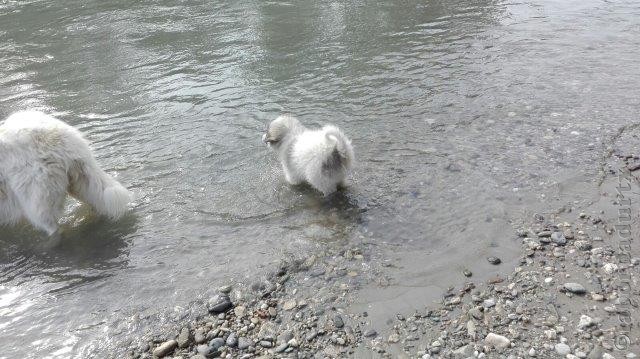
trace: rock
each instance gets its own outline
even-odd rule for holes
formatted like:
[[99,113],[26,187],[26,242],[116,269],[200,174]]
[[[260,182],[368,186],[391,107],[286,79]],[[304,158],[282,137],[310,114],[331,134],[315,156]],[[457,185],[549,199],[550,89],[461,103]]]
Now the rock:
[[288,342],[287,344],[286,342],[281,344],[274,349],[274,352],[279,353],[281,353],[285,351],[288,347]]
[[194,340],[196,344],[201,344],[205,342],[206,340],[205,332],[204,329],[200,328],[198,329],[196,329],[194,336]]
[[486,308],[491,308],[495,306],[496,304],[496,303],[495,299],[491,298],[490,298],[483,301],[483,307]]
[[307,334],[305,338],[306,341],[311,341],[317,337],[318,336],[318,332],[314,330],[313,330],[308,333]]
[[271,341],[265,340],[263,340],[259,342],[260,346],[264,347],[265,348],[270,348],[274,345],[273,344]]
[[556,353],[562,356],[565,356],[570,353],[571,349],[570,348],[567,344],[563,343],[557,343],[554,348],[555,348]]
[[551,235],[551,237],[552,241],[558,245],[563,246],[567,243],[567,241],[563,233],[561,232],[553,232]]
[[528,355],[531,357],[535,357],[536,355],[536,351],[533,347],[529,349]]
[[394,333],[388,337],[388,342],[391,343],[397,343],[400,339],[398,334]]
[[274,339],[276,336],[277,327],[274,323],[267,321],[262,324],[259,330],[258,334],[258,338],[261,339]]
[[219,293],[220,292],[226,294],[230,293],[232,288],[230,285],[224,285],[218,288]]
[[501,259],[497,257],[492,256],[487,258],[488,262],[494,265],[497,265],[501,263]]
[[373,329],[369,329],[365,331],[363,335],[366,337],[376,337],[377,335],[377,331]]
[[344,322],[341,316],[339,315],[335,315],[334,320],[334,326],[337,328],[342,328],[344,326]]
[[230,347],[234,347],[238,344],[238,340],[236,334],[234,333],[230,333],[226,341],[226,345]]
[[608,353],[604,353],[602,356],[602,359],[614,359],[616,358],[612,355]]
[[243,350],[247,349],[247,348],[255,346],[255,345],[254,341],[248,338],[244,337],[240,337],[238,340],[238,349]]
[[579,322],[577,326],[578,329],[583,330],[595,324],[592,318],[586,315],[581,315]]
[[239,305],[234,308],[234,312],[237,318],[238,317],[243,317],[245,313],[246,309],[244,306]]
[[466,269],[464,269],[463,272],[464,276],[469,277],[473,276],[472,275],[472,272],[470,270]]
[[159,357],[163,357],[170,353],[174,351],[178,344],[176,340],[170,340],[161,344],[156,348],[154,349],[153,354],[154,356]]
[[294,337],[293,333],[291,330],[287,330],[283,332],[277,337],[277,343],[286,343]]
[[220,348],[225,345],[225,342],[223,338],[213,338],[209,343],[209,347],[215,351],[216,351]]
[[616,264],[612,263],[606,263],[603,265],[603,269],[607,274],[611,274],[617,271],[618,270],[618,266]]
[[228,296],[223,294],[212,297],[208,304],[208,308],[209,312],[216,314],[225,312],[233,306]]
[[211,358],[217,355],[217,351],[205,344],[201,344],[196,347],[196,350],[198,354],[206,358]]
[[283,305],[283,309],[288,311],[294,309],[296,306],[297,305],[296,300],[287,300]]
[[489,333],[484,340],[486,344],[492,347],[499,349],[503,349],[509,347],[511,343],[509,339],[501,335],[500,335],[493,333]]
[[482,320],[484,317],[484,313],[477,307],[473,307],[475,308],[470,309],[468,313],[472,317],[477,320]]
[[574,242],[573,241],[574,246],[578,249],[584,251],[588,251],[592,249],[593,247],[591,243],[585,240],[578,240]]
[[569,282],[564,284],[564,289],[568,291],[569,292],[576,294],[584,294],[586,293],[586,289],[582,285],[578,283]]
[[188,328],[184,327],[186,328],[183,328],[178,336],[177,341],[178,347],[183,348],[187,347],[189,343],[190,336],[190,332]]

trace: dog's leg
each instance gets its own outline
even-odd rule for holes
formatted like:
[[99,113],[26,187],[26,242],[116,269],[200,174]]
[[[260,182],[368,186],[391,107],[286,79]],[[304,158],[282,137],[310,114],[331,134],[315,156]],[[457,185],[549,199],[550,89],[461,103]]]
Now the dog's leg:
[[23,210],[23,215],[36,227],[44,231],[50,236],[54,235],[58,229],[58,221],[66,193],[66,184],[64,186],[43,176],[41,176],[46,178],[32,178],[23,182],[16,194],[19,203]]

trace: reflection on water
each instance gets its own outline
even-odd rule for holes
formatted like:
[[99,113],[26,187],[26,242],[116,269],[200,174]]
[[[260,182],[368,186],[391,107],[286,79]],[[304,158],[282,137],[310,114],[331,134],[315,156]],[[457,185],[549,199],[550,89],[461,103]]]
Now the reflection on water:
[[[515,244],[504,236],[525,208],[554,199],[551,195],[557,183],[571,183],[576,174],[587,179],[596,177],[606,139],[630,119],[629,108],[638,108],[640,71],[633,60],[640,57],[640,7],[635,1],[468,1],[227,2],[177,1],[146,2],[29,0],[0,2],[0,117],[20,109],[35,107],[53,113],[86,133],[102,166],[134,191],[136,197],[131,216],[113,224],[82,211],[66,217],[66,236],[53,245],[27,227],[0,229],[0,344],[8,357],[79,356],[108,352],[117,340],[144,329],[130,319],[138,314],[163,316],[175,306],[187,306],[207,288],[234,276],[253,277],[259,267],[287,253],[305,253],[319,247],[348,245],[366,239],[379,242],[380,258],[389,253],[409,252],[404,277],[423,287],[461,263],[478,264],[486,251],[509,257]],[[282,112],[294,113],[307,125],[336,124],[354,141],[358,162],[348,190],[326,199],[308,188],[286,186],[278,164],[259,139],[265,125]]]

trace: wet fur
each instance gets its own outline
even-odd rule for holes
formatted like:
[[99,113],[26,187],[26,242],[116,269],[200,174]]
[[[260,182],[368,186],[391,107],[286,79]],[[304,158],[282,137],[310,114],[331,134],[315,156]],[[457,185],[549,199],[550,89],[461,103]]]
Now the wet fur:
[[87,142],[78,130],[50,116],[38,111],[22,111],[9,116],[0,126],[0,225],[11,225],[25,219],[37,228],[51,235],[57,232],[65,198],[68,193],[82,202],[89,204],[99,213],[115,219],[123,215],[131,198],[130,193],[119,183],[100,168],[94,158]]
[[325,126],[320,129],[309,129],[302,125],[295,117],[288,115],[283,115],[271,122],[266,132],[263,136],[263,140],[277,153],[283,169],[286,181],[294,185],[306,182],[326,196],[336,191],[337,187],[346,185],[345,181],[352,166],[354,159],[353,147],[350,141],[337,127],[330,125]]

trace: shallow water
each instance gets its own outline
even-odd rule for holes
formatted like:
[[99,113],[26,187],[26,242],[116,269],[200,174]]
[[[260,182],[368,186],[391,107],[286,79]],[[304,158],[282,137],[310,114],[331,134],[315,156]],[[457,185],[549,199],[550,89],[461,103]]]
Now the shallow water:
[[[175,308],[188,307],[197,296],[233,277],[254,277],[284,254],[355,243],[364,238],[378,243],[379,257],[393,257],[402,264],[392,294],[364,291],[363,303],[385,303],[386,295],[418,303],[458,275],[463,266],[490,273],[484,256],[499,255],[507,264],[514,261],[517,246],[511,234],[525,213],[567,200],[558,194],[573,188],[587,188],[598,180],[604,153],[620,127],[640,120],[637,109],[640,104],[640,4],[634,1],[441,1],[276,2],[214,3],[194,1],[156,2],[95,1],[83,3],[45,0],[0,2],[0,118],[25,107],[45,110],[81,129],[92,142],[99,162],[135,192],[136,200],[129,215],[115,224],[96,217],[87,209],[69,202],[62,242],[52,244],[27,227],[0,228],[0,357],[84,357],[109,352],[116,341],[142,329],[131,318],[138,313],[173,313]],[[282,112],[291,112],[310,125],[334,122],[352,138],[359,162],[347,191],[325,200],[308,188],[287,187],[275,160],[259,140],[266,123]]]

